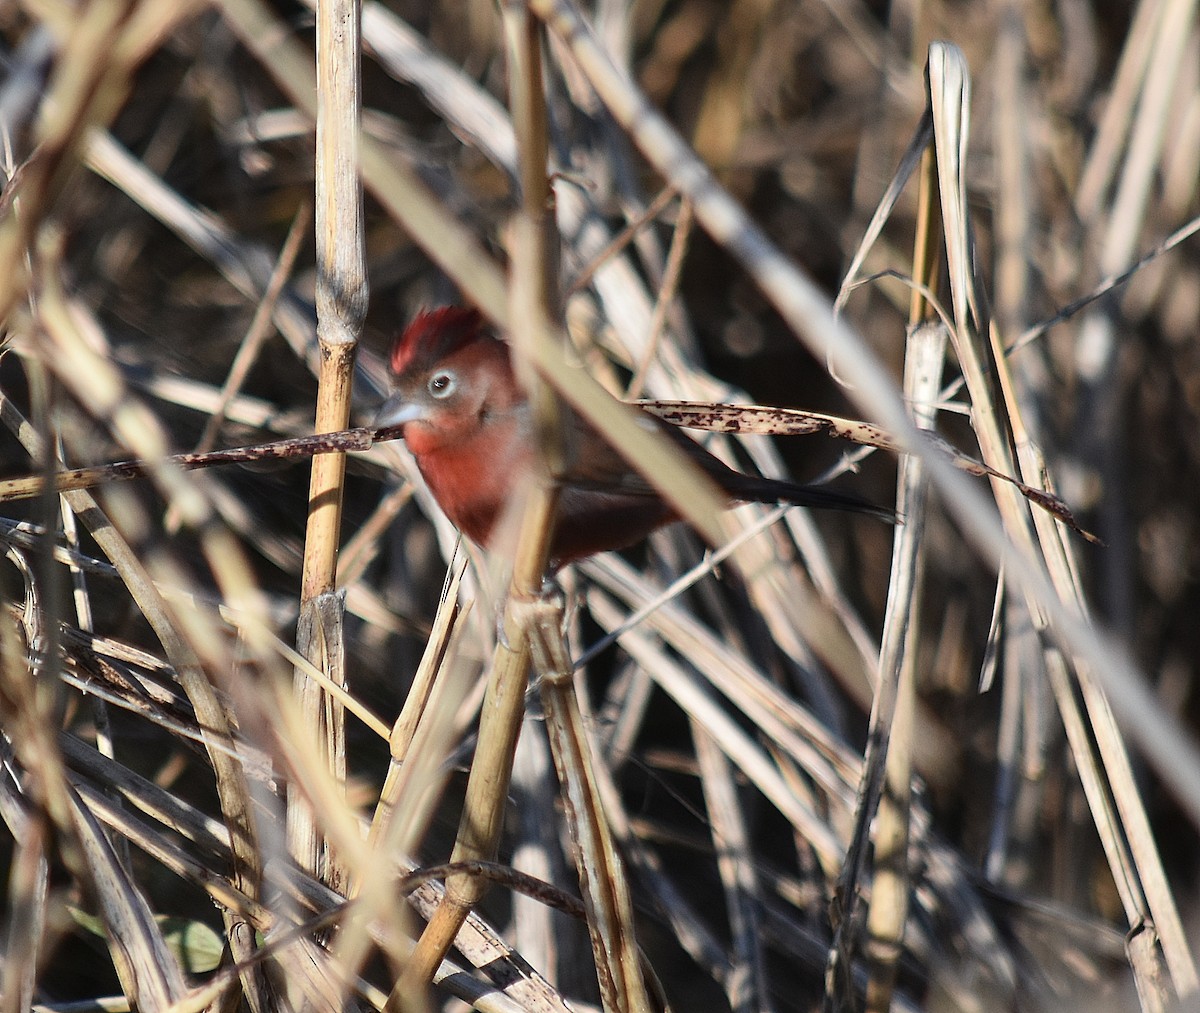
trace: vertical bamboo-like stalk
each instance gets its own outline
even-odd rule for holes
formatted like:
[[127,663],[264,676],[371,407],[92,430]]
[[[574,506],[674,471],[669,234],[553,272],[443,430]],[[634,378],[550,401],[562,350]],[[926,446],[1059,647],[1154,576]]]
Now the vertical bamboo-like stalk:
[[[854,836],[845,861],[840,888],[846,905],[826,969],[826,1008],[846,999],[852,943],[845,935],[858,929],[853,907],[858,903],[860,880],[866,875],[868,835],[874,821],[872,889],[866,923],[865,953],[869,964],[865,1008],[872,1013],[890,1008],[904,935],[910,885],[907,870],[911,792],[912,724],[915,715],[914,646],[910,641],[919,628],[918,613],[922,561],[920,551],[924,517],[925,481],[920,459],[901,456],[896,510],[907,522],[896,531],[876,693],[873,704]],[[913,275],[917,283],[910,297],[910,333],[905,362],[905,393],[920,428],[934,429],[934,415],[928,406],[936,400],[946,338],[945,329],[923,322],[933,311],[929,295],[937,291],[941,260],[940,225],[935,158],[930,144],[921,157],[917,196],[918,214],[913,253]]]
[[[510,88],[514,122],[521,158],[521,208],[514,231],[513,269],[510,304],[519,375],[529,392],[544,462],[550,475],[561,473],[563,452],[556,399],[548,386],[529,368],[528,340],[537,327],[557,318],[557,247],[548,174],[548,130],[541,60],[541,31],[521,0],[514,0],[502,8],[510,62]],[[451,861],[455,862],[493,858],[500,834],[530,667],[530,626],[534,615],[527,605],[541,593],[558,495],[552,482],[544,481],[530,491],[515,554],[513,574],[502,626],[506,635],[497,646],[481,714],[479,740],[469,778],[461,821]],[[389,1003],[389,1010],[420,1002],[420,990],[429,980],[473,906],[482,898],[486,883],[469,873],[447,877],[445,897],[429,923]]]
[[[361,106],[360,83],[360,9],[357,0],[327,0],[317,6],[317,104],[316,213],[318,337],[321,353],[315,432],[344,429],[349,421],[353,362],[367,304],[358,141]],[[335,588],[344,476],[344,455],[330,453],[313,458],[297,640],[299,651],[338,684],[345,685],[341,630],[342,612]],[[296,689],[315,745],[324,751],[334,776],[345,778],[344,719],[342,708],[297,670]],[[292,789],[288,801],[288,844],[301,866],[320,874],[333,888],[341,888],[344,879],[324,844],[307,803]]]
[[[886,743],[874,844],[874,865],[865,944],[868,972],[865,1009],[870,1013],[886,1013],[892,1006],[912,887],[908,862],[916,702],[916,658],[924,567],[923,538],[927,484],[922,461],[913,455],[900,458],[897,509],[907,522],[896,531],[886,619],[881,650],[880,686],[893,685],[894,698],[886,735],[872,735],[872,742]],[[916,423],[923,429],[933,430],[947,336],[945,328],[938,322],[912,323],[905,364],[905,392],[912,405]]]
[[532,657],[542,681],[542,698],[564,812],[578,870],[603,1006],[606,1013],[647,1013],[651,1008],[634,929],[633,904],[623,861],[608,821],[593,748],[572,678],[572,669],[561,632],[561,614],[549,610],[533,632]]

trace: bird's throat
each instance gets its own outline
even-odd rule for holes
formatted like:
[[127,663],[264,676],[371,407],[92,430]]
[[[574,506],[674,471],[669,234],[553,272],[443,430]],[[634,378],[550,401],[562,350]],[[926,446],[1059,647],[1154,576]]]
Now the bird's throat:
[[469,538],[488,548],[498,523],[512,505],[513,498],[525,489],[532,468],[528,441],[517,438],[515,425],[494,426],[470,438],[424,450],[409,443],[424,478],[435,498],[453,524]]

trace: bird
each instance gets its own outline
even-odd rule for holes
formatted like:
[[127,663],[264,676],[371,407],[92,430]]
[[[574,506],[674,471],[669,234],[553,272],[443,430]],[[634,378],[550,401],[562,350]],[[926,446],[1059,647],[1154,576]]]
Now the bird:
[[[537,465],[537,443],[531,406],[515,375],[508,345],[490,329],[477,309],[451,305],[420,311],[392,341],[388,361],[390,393],[374,420],[378,430],[399,430],[438,506],[461,533],[488,550],[496,549],[506,511]],[[630,547],[658,528],[681,519],[657,491],[578,414],[566,410],[567,442],[574,450],[567,473],[558,477],[560,493],[549,555],[551,571],[600,552]],[[851,495],[785,481],[746,475],[726,465],[679,429],[640,408],[641,422],[664,433],[704,471],[728,497],[730,508],[740,502],[781,503],[866,513],[893,519],[891,512]]]

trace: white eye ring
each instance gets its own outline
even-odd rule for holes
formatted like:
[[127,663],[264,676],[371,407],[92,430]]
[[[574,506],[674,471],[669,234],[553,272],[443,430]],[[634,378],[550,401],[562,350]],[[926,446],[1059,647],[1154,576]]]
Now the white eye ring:
[[457,379],[454,373],[444,370],[436,373],[428,380],[427,388],[431,396],[437,399],[444,399],[449,397],[455,392],[457,385]]

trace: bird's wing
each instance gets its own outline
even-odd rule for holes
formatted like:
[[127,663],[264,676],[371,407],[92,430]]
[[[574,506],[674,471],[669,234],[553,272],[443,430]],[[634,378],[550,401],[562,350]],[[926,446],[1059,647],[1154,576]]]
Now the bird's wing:
[[[612,448],[596,430],[576,414],[572,414],[570,434],[573,453],[569,470],[562,480],[564,487],[636,496],[655,497],[660,495],[654,487],[630,465],[621,454]],[[668,437],[698,465],[720,483],[723,472],[730,470],[679,429],[645,412],[639,412],[639,423]]]

